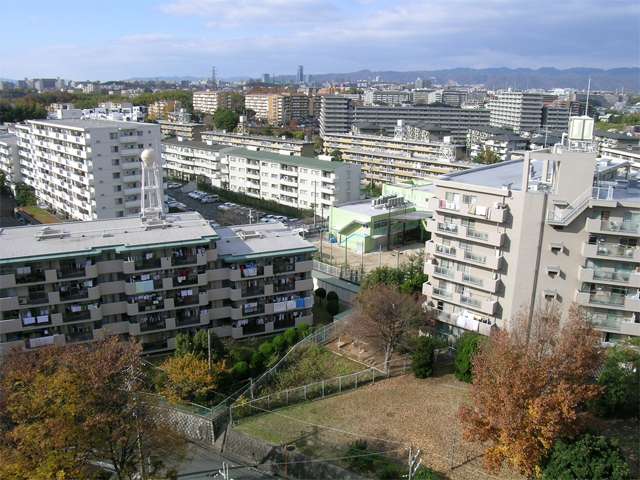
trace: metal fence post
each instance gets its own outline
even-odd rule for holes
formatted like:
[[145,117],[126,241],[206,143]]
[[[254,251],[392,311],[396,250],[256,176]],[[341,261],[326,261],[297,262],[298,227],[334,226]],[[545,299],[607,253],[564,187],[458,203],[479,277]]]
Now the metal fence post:
[[322,380],[321,389],[322,387],[322,398],[324,398],[325,394],[325,380]]

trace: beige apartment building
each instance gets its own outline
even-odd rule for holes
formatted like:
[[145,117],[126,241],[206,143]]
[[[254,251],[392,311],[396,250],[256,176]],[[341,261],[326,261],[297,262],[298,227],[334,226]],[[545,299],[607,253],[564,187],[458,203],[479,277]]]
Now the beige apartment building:
[[522,153],[523,158],[446,175],[435,180],[436,193],[430,204],[435,214],[428,224],[433,237],[426,245],[425,273],[431,278],[423,287],[427,307],[435,312],[443,333],[455,336],[467,330],[489,334],[491,327],[510,328],[517,313],[548,302],[556,302],[565,314],[573,303],[584,308],[604,341],[615,342],[626,336],[640,336],[640,186],[637,172],[624,160],[597,160],[595,153],[576,152],[557,145],[554,149]]
[[254,148],[268,152],[300,156],[314,156],[314,143],[310,141],[290,138],[255,135],[222,131],[206,131],[202,133],[202,140],[210,145],[218,144],[237,147]]
[[231,109],[231,101],[235,92],[229,91],[224,91],[208,90],[206,91],[198,91],[193,93],[193,108],[194,112],[198,112],[213,115],[217,109],[222,108]]
[[2,253],[0,260],[0,355],[14,348],[31,349],[47,345],[60,345],[97,340],[112,335],[140,340],[144,353],[157,353],[174,349],[176,333],[210,329],[221,337],[241,338],[281,331],[289,327],[312,323],[313,283],[311,277],[313,245],[279,223],[227,227],[216,230],[196,212],[164,216],[155,221],[134,217],[50,225],[7,228],[0,230]]

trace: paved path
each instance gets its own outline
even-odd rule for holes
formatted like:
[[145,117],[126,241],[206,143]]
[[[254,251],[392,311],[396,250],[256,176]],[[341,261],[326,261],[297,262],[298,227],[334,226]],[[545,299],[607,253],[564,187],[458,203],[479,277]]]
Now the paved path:
[[234,480],[249,480],[273,478],[272,476],[248,466],[238,460],[232,460],[225,456],[195,444],[189,444],[187,454],[187,459],[180,464],[177,468],[178,472],[178,479],[191,480],[201,480],[222,479],[221,475],[215,476],[221,467],[224,460],[229,466],[230,477]]

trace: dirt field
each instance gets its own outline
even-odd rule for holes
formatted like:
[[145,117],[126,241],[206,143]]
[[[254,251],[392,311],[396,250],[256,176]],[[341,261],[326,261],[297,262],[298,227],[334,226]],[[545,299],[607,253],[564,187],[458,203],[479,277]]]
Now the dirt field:
[[[478,445],[472,445],[462,441],[458,422],[455,417],[459,406],[467,397],[468,387],[450,375],[421,380],[405,374],[349,393],[323,400],[299,405],[268,414],[252,417],[241,422],[238,429],[277,444],[294,443],[300,451],[322,458],[337,458],[344,454],[344,449],[355,439],[373,437],[368,440],[379,451],[390,451],[391,456],[405,456],[404,447],[410,445],[421,448],[423,464],[443,473],[453,479],[480,479],[487,478],[514,479],[521,478],[508,472],[495,476],[490,475],[482,470],[481,450]],[[332,429],[316,428],[313,424],[329,425]],[[416,402],[420,397],[424,401]]]

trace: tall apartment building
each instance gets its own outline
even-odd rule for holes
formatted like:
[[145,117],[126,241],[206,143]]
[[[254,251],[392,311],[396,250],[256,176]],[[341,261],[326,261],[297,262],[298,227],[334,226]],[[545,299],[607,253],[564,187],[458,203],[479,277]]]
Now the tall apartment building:
[[292,120],[299,121],[305,120],[311,116],[311,111],[310,98],[308,95],[301,93],[291,93],[287,94],[283,94],[283,104],[284,114],[283,121],[287,122]]
[[160,151],[160,127],[155,124],[98,120],[31,120],[16,128],[20,171],[23,182],[34,188],[38,201],[59,214],[71,219],[83,221],[127,216],[139,214],[141,173],[139,157],[143,149],[150,148]]
[[498,127],[509,128],[517,132],[531,132],[539,129],[541,125],[542,119],[543,95],[538,93],[534,93],[517,91],[506,91],[498,93],[494,99],[489,102],[490,118],[490,125]]
[[351,129],[353,122],[353,107],[352,100],[347,97],[338,95],[321,96],[321,102],[319,118],[320,130],[321,138],[328,134],[339,133],[348,133]]
[[286,122],[286,113],[284,95],[275,94],[273,95],[269,95],[267,99],[268,110],[267,111],[267,120],[269,124],[274,125],[280,125]]
[[342,203],[359,199],[361,175],[360,166],[353,164],[300,156],[284,155],[242,148],[230,148],[224,151],[229,173],[229,189],[262,199],[275,201],[284,205],[302,209],[315,209],[317,214],[328,216],[331,206]]
[[393,135],[398,120],[403,120],[405,124],[420,122],[433,125],[450,130],[453,144],[465,144],[468,129],[476,126],[489,125],[489,111],[484,109],[470,109],[444,106],[426,105],[424,106],[404,106],[396,107],[374,106],[355,106],[352,119],[356,122],[374,125],[385,131],[389,135]]
[[222,108],[231,109],[231,99],[235,92],[227,91],[214,91],[208,90],[206,91],[197,91],[193,93],[193,108],[194,112],[198,112],[213,115],[217,109]]
[[562,132],[566,132],[568,128],[570,114],[569,113],[569,106],[564,102],[551,102],[553,103],[548,103],[543,106],[542,111],[541,124],[543,129]]
[[259,120],[268,120],[269,110],[269,98],[275,94],[258,93],[254,94],[249,94],[245,95],[245,110],[251,110],[255,112],[255,118]]
[[209,144],[204,142],[187,140],[180,140],[172,138],[162,140],[162,153],[163,167],[168,177],[175,178],[185,181],[205,182],[219,188],[227,188],[228,182],[228,171],[223,170],[221,159],[223,154],[221,152],[228,146],[219,144]]
[[596,329],[601,330],[603,340],[614,341],[629,335],[640,336],[640,247],[640,186],[637,175],[630,172],[629,163],[621,161],[598,161],[594,153],[578,152],[556,147],[553,151],[523,152],[523,159],[503,162],[441,177],[435,180],[436,192],[431,205],[435,215],[428,225],[433,237],[426,245],[425,273],[430,276],[430,283],[424,285],[426,304],[434,310],[444,332],[455,335],[467,330],[488,334],[493,326],[504,329],[513,328],[512,320],[523,310],[529,311],[548,302],[556,302],[564,315],[574,302],[585,310]]
[[499,156],[500,160],[504,160],[508,159],[510,153],[519,150],[526,150],[529,144],[529,140],[514,133],[513,131],[496,127],[486,126],[481,127],[476,127],[469,130],[467,136],[467,153],[472,160],[475,160],[480,153],[485,150],[491,151]]
[[323,138],[323,147],[328,155],[335,150],[341,151],[343,161],[361,165],[363,178],[379,183],[401,183],[429,179],[449,172],[465,170],[471,167],[470,163],[462,161],[464,157],[463,146],[430,139],[428,133],[424,134],[419,128],[403,124],[399,121],[400,125],[395,136],[372,135],[354,132],[329,134]]
[[0,262],[0,354],[15,348],[27,350],[47,345],[60,345],[98,340],[112,335],[140,340],[144,353],[159,353],[175,348],[175,335],[210,328],[220,337],[240,338],[277,332],[293,326],[312,323],[313,283],[311,277],[313,245],[277,223],[229,227],[215,231],[197,212],[166,216],[161,222],[151,223],[137,217],[50,225],[7,228],[0,231],[0,241],[3,246]]
[[314,156],[314,146],[313,142],[302,140],[255,135],[244,134],[219,131],[207,131],[202,133],[202,140],[210,145],[217,144],[230,146],[259,148],[262,151],[285,154],[291,154],[299,156]]
[[18,139],[16,135],[8,133],[6,134],[0,134],[0,170],[5,176],[5,181],[7,186],[12,189],[22,180],[20,169],[20,164],[18,152]]

